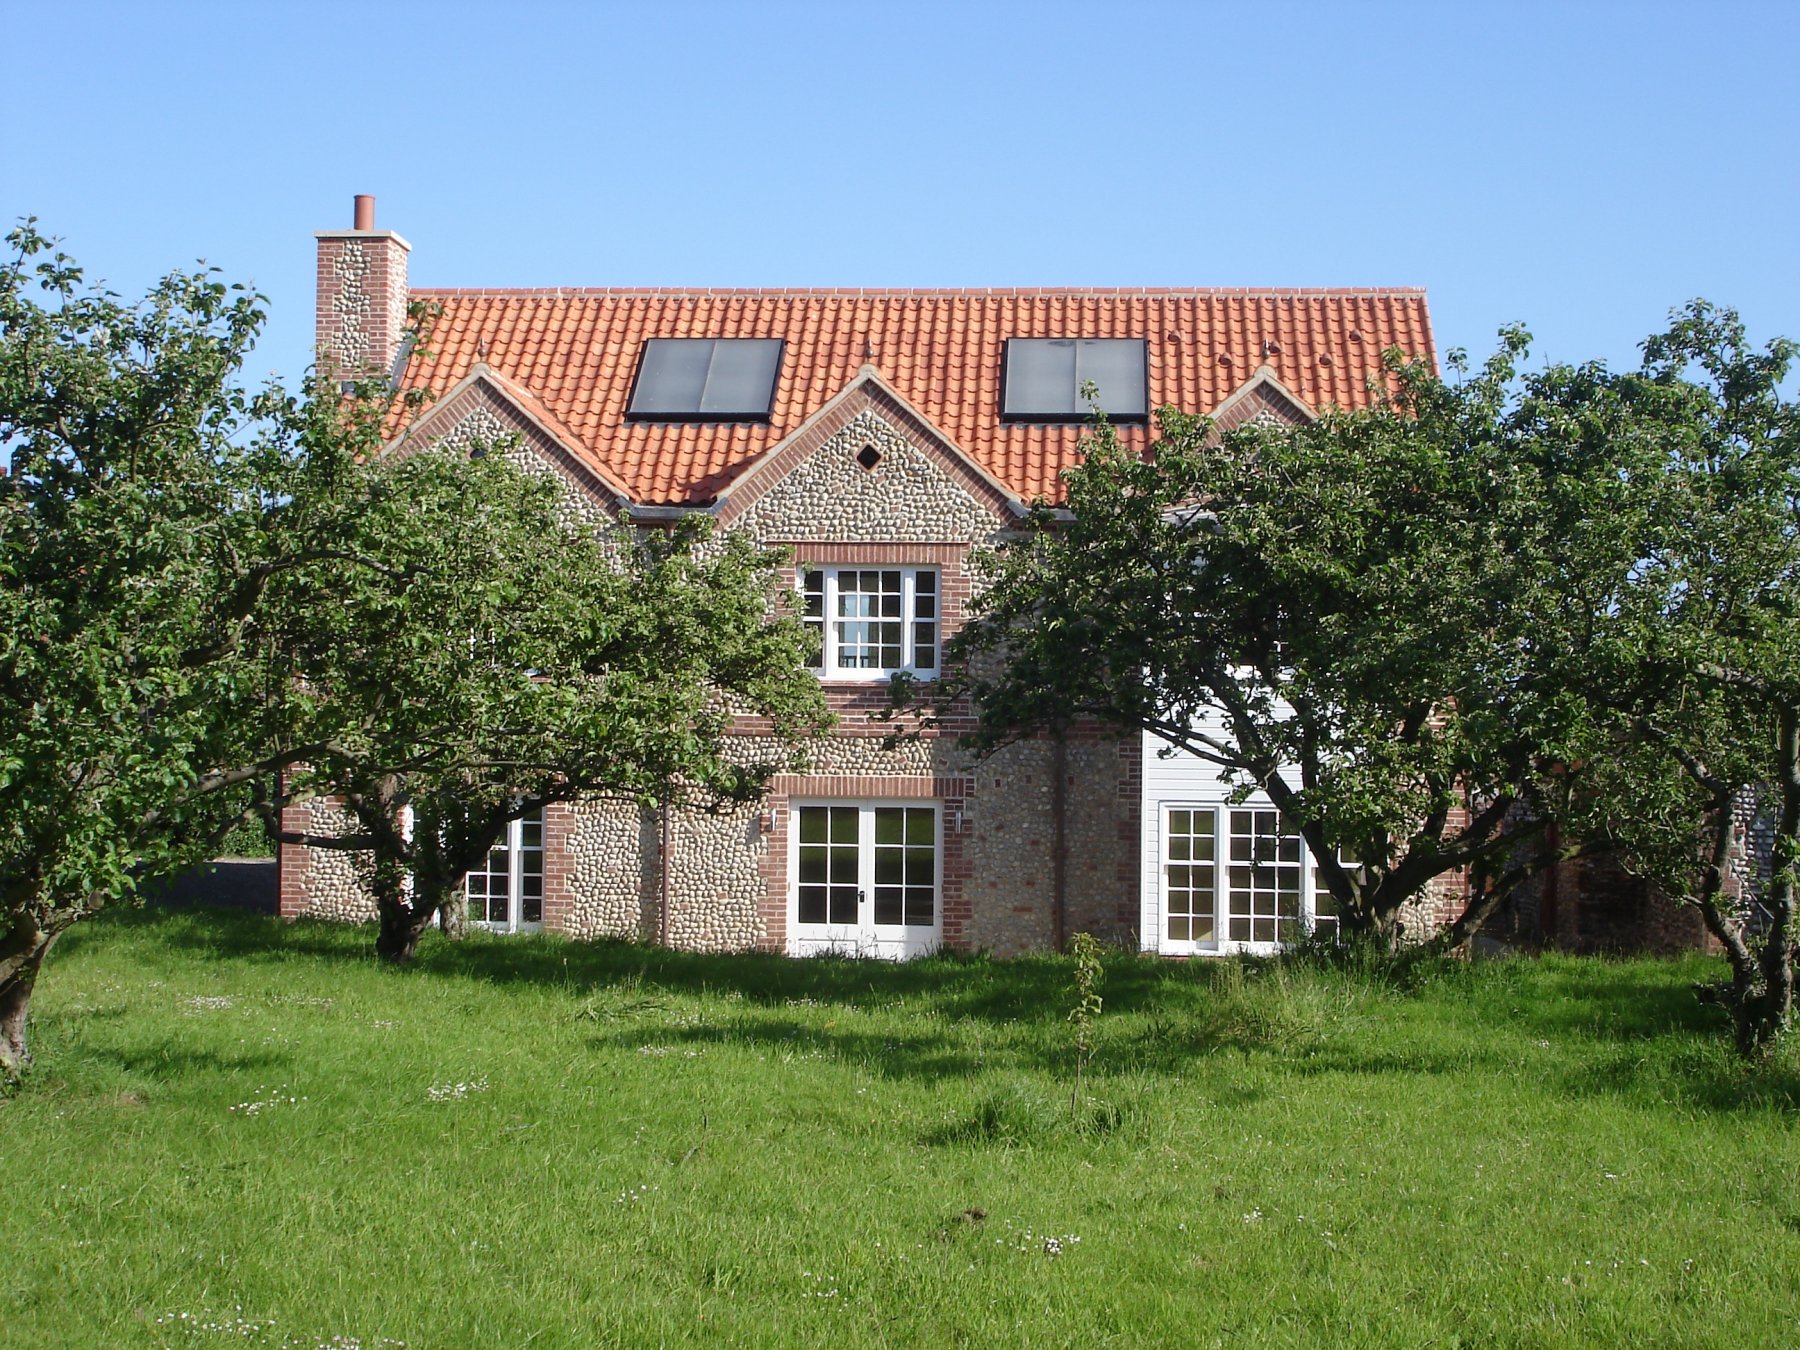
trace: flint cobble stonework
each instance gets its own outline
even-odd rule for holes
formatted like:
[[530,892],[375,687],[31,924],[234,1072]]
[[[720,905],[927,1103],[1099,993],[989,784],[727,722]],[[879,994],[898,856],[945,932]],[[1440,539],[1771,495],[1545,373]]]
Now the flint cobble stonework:
[[[1078,930],[1130,945],[1134,938],[1140,773],[1136,745],[1089,733],[1023,742],[976,764],[954,742],[973,723],[966,712],[939,729],[887,744],[892,727],[874,716],[886,703],[886,683],[826,681],[825,692],[840,725],[808,748],[802,771],[782,773],[762,802],[716,811],[676,807],[665,825],[661,808],[605,800],[549,808],[546,832],[546,926],[578,936],[657,941],[692,951],[788,950],[790,820],[795,802],[916,801],[939,812],[942,938],[949,947],[1008,955],[1043,949]],[[798,565],[934,566],[939,570],[942,638],[956,631],[972,591],[967,553],[1001,539],[1013,521],[997,491],[875,398],[828,421],[721,516],[726,527],[747,531],[760,542],[791,546]],[[573,475],[503,407],[471,387],[428,430],[430,439],[458,446],[519,434],[516,452],[531,468]],[[305,874],[335,918],[373,917],[347,859],[314,851]],[[734,743],[740,758],[776,757],[777,748],[753,719],[744,719]],[[589,487],[571,493],[597,515]]]

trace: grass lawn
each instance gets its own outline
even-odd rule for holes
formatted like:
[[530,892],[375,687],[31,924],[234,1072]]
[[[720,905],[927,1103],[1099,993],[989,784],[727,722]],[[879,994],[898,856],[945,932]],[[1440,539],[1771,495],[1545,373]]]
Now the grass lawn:
[[873,963],[705,957],[549,938],[428,940],[416,970],[379,969],[368,932],[197,910],[112,916],[73,932],[54,956],[36,999],[37,1072],[0,1110],[0,1343],[11,1346],[557,1347],[668,1344],[1018,1346],[1800,1345],[1800,1069],[1793,1058],[1753,1072],[1732,1063],[1717,1014],[1695,1004],[1688,986],[1719,974],[1710,962],[1507,961],[1434,970],[1403,990],[1332,971],[1110,959],[1086,1098],[1072,1124],[1068,961]]

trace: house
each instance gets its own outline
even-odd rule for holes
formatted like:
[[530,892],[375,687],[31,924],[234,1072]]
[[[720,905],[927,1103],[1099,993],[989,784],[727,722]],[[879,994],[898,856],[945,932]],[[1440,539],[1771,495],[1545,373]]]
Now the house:
[[[794,583],[823,642],[819,676],[840,723],[804,772],[777,778],[766,801],[716,816],[584,802],[520,822],[469,882],[472,919],[497,928],[654,936],[686,949],[846,950],[900,957],[944,946],[1006,954],[1055,946],[1078,929],[1172,953],[1265,948],[1314,915],[1316,890],[1304,851],[1265,800],[1230,804],[1211,769],[1086,726],[972,762],[955,748],[956,724],[892,749],[874,719],[895,670],[930,680],[970,598],[969,552],[1006,536],[1036,499],[1058,500],[1061,471],[1076,462],[1089,379],[1127,444],[1148,444],[1150,410],[1166,404],[1214,415],[1225,428],[1261,418],[1293,423],[1326,406],[1363,407],[1383,349],[1435,355],[1424,293],[1415,289],[744,290],[411,288],[407,240],[374,226],[372,199],[358,197],[354,228],[318,233],[318,340],[322,357],[344,369],[393,371],[404,386],[435,391],[407,434],[444,443],[515,432],[531,461],[563,477],[578,504],[652,525],[698,511],[794,554]],[[281,856],[281,913],[361,918],[372,912],[344,855],[286,847]],[[427,358],[407,360],[401,343],[409,300],[436,307]],[[321,830],[331,805],[294,806],[288,828]],[[1258,864],[1232,871],[1233,853]]]

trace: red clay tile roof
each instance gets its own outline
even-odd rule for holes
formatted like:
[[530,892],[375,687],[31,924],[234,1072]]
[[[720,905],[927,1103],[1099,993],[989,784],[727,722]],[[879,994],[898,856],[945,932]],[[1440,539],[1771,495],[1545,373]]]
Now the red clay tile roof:
[[[569,446],[646,504],[703,503],[852,382],[865,362],[967,454],[1024,499],[1060,497],[1059,471],[1074,462],[1080,426],[1003,424],[999,415],[1002,350],[1008,337],[1141,337],[1147,339],[1151,404],[1209,413],[1266,363],[1286,387],[1316,409],[1367,406],[1367,381],[1389,346],[1434,362],[1436,353],[1422,289],[1354,290],[1151,289],[894,291],[814,290],[414,290],[413,297],[442,307],[424,345],[430,358],[411,363],[404,385],[444,394],[481,360],[536,397],[551,422],[578,442]],[[749,424],[632,423],[624,417],[642,344],[649,337],[783,337],[787,342],[769,423]],[[1126,440],[1148,440],[1148,429],[1125,427]]]

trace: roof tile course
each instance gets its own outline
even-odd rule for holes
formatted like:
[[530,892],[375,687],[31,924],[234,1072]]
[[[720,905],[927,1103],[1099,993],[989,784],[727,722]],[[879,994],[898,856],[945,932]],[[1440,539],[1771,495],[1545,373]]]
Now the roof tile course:
[[[1436,355],[1423,291],[1194,289],[879,291],[835,290],[590,290],[520,291],[414,289],[413,297],[440,307],[423,347],[405,374],[404,386],[445,393],[480,361],[532,394],[571,449],[647,504],[706,503],[766,450],[782,441],[872,364],[896,391],[983,468],[1025,499],[1060,497],[1059,472],[1075,462],[1081,426],[1003,423],[999,415],[1002,352],[1008,337],[1142,337],[1147,339],[1151,404],[1209,413],[1266,363],[1282,384],[1316,408],[1368,406],[1367,382],[1390,346],[1431,361]],[[780,337],[787,340],[768,423],[633,423],[624,416],[643,343],[650,337]],[[1121,427],[1128,443],[1148,442],[1148,428]]]

